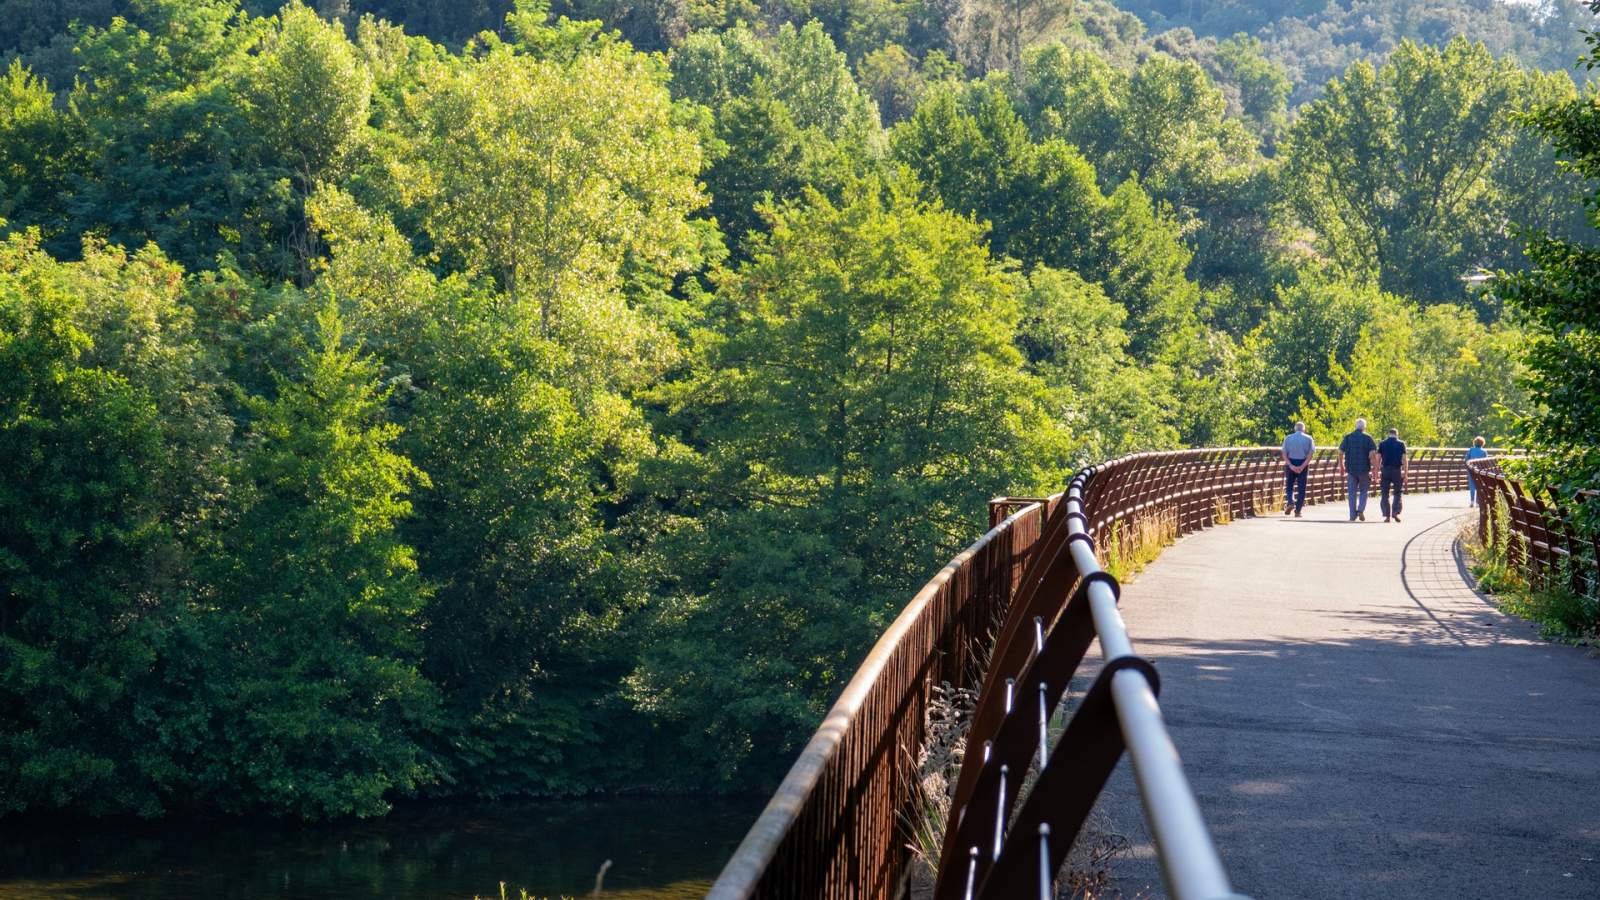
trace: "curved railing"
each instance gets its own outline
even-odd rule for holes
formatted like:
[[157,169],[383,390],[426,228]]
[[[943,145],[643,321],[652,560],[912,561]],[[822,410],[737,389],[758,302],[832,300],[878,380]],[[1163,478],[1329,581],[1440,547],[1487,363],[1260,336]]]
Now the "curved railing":
[[1600,491],[1576,489],[1568,499],[1535,490],[1502,472],[1499,459],[1490,457],[1467,464],[1479,501],[1479,537],[1486,546],[1496,544],[1503,530],[1518,539],[1504,541],[1509,562],[1524,571],[1533,585],[1546,586],[1561,580],[1571,589],[1586,596],[1600,597],[1600,530],[1580,535],[1566,506],[1573,503],[1600,503]]
[[[899,819],[907,808],[928,700],[934,686],[983,684],[966,742],[971,751],[956,784],[936,888],[938,899],[1042,896],[1123,751],[1131,760],[1168,890],[1177,899],[1234,897],[1155,701],[1159,685],[1153,666],[1135,656],[1116,607],[1117,580],[1101,568],[1116,549],[1152,533],[1171,538],[1275,506],[1283,491],[1282,463],[1275,448],[1225,448],[1132,455],[1081,471],[1065,493],[1046,499],[1000,499],[991,504],[992,529],[924,586],[875,646],[709,893],[708,900],[755,898],[891,898],[904,890],[911,860]],[[1467,488],[1462,448],[1412,450],[1408,493]],[[1045,728],[1090,645],[1097,637],[1106,661],[1051,749]],[[1318,449],[1308,479],[1308,503],[1344,497],[1332,449]],[[1027,771],[1037,772],[1031,794],[1016,796]],[[1003,619],[997,640],[985,655],[992,623]],[[988,671],[973,671],[987,655]]]
[[898,816],[905,807],[908,785],[918,778],[911,756],[921,743],[924,716],[933,687],[946,682],[958,687],[974,685],[993,625],[1005,613],[1023,564],[1039,537],[1047,502],[1031,504],[992,529],[952,561],[918,592],[873,648],[713,886],[707,900],[743,898],[892,897],[907,860]]

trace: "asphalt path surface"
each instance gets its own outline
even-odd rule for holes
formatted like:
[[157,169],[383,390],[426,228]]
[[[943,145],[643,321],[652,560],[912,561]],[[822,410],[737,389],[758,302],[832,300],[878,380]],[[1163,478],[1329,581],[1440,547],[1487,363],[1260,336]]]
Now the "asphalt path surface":
[[[1385,523],[1373,498],[1365,522],[1349,522],[1344,502],[1306,508],[1303,519],[1273,516],[1245,520],[1186,537],[1123,586],[1121,607],[1137,652],[1153,661],[1162,676],[1161,706],[1235,889],[1254,898],[1600,898],[1600,662],[1585,649],[1540,641],[1537,627],[1499,611],[1472,587],[1456,537],[1471,513],[1465,493],[1409,496],[1401,523]],[[1115,863],[1109,897],[1166,897],[1125,759],[1101,801],[1115,827],[1132,839],[1133,851]]]

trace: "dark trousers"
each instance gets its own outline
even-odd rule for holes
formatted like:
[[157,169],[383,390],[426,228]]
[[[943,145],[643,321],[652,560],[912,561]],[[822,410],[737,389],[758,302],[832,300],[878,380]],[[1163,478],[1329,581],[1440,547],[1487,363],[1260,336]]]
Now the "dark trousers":
[[1306,461],[1302,459],[1291,459],[1285,467],[1285,504],[1297,512],[1303,509],[1309,469],[1308,465],[1297,473],[1291,470],[1289,466],[1300,466]]
[[[1384,517],[1397,516],[1402,512],[1402,490],[1403,486],[1402,469],[1398,467],[1384,467],[1381,472],[1380,479],[1380,507]],[[1393,500],[1391,505],[1390,495],[1391,487],[1393,491]]]

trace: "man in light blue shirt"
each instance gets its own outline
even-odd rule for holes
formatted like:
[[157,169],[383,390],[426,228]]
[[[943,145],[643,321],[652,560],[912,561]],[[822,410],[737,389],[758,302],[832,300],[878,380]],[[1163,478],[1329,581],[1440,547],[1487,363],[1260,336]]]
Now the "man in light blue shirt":
[[1314,442],[1311,436],[1305,433],[1305,423],[1297,421],[1292,432],[1286,438],[1281,449],[1281,455],[1285,465],[1285,503],[1284,514],[1300,517],[1304,503],[1309,463],[1314,451]]

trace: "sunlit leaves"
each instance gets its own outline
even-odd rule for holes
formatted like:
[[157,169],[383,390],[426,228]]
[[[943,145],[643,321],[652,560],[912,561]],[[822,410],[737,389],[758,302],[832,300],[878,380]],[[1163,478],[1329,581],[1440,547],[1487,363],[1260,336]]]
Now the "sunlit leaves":
[[644,59],[614,51],[582,56],[565,65],[521,55],[501,44],[461,72],[436,66],[423,90],[410,100],[418,134],[401,176],[437,243],[464,258],[472,271],[493,277],[539,332],[572,349],[596,373],[608,356],[635,357],[649,326],[630,314],[620,290],[624,260],[669,274],[683,270],[696,243],[685,215],[704,203],[695,180],[700,164],[699,147],[691,132],[674,123],[670,98]]
[[315,13],[297,1],[283,7],[279,28],[267,35],[250,79],[257,123],[272,148],[297,174],[308,192],[317,180],[334,175],[367,125],[372,76],[337,26],[320,20]]
[[[1314,231],[1321,248],[1350,276],[1376,275],[1384,288],[1428,303],[1465,301],[1462,279],[1480,269],[1516,263],[1508,240],[1513,215],[1532,218],[1514,224],[1535,228],[1566,227],[1576,208],[1562,201],[1574,185],[1551,176],[1549,151],[1518,133],[1510,119],[1521,109],[1573,92],[1569,80],[1528,74],[1510,60],[1493,61],[1485,47],[1457,38],[1442,50],[1403,42],[1380,71],[1364,61],[1351,65],[1342,79],[1330,82],[1323,98],[1305,107],[1285,140],[1284,186],[1295,215]],[[1547,174],[1529,178],[1529,165]]]

